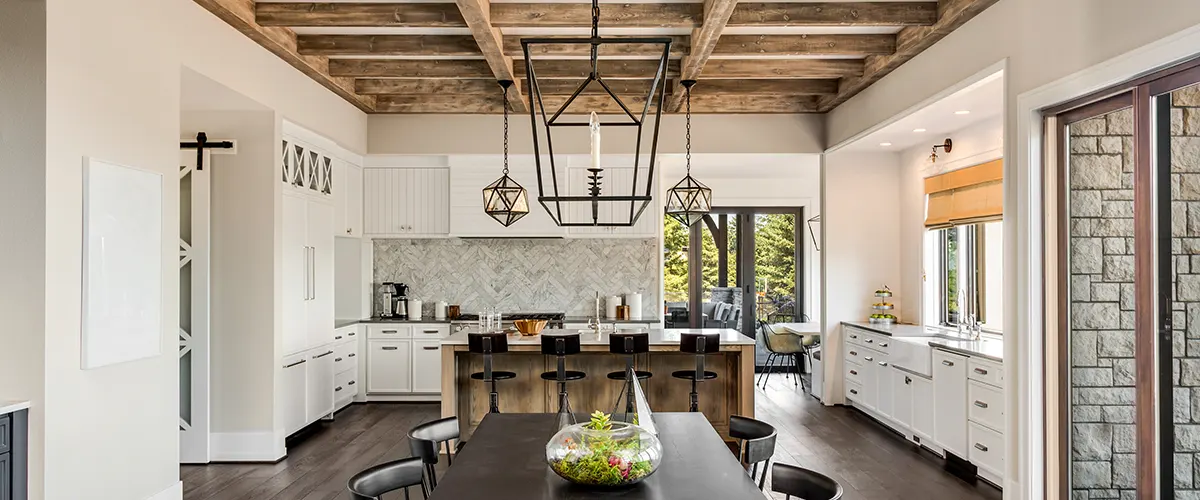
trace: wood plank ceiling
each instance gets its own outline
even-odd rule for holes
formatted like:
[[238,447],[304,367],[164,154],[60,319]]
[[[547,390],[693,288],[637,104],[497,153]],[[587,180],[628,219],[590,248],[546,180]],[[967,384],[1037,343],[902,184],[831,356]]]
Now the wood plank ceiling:
[[[284,2],[276,0],[194,0],[232,26],[367,113],[500,113],[505,105],[496,79],[516,80],[507,102],[512,111],[528,111],[527,83],[520,38],[530,36],[585,36],[590,33],[591,7],[587,0],[553,0],[522,4],[517,0],[457,0],[447,3],[369,1]],[[681,112],[683,95],[679,79],[696,79],[691,106],[695,113],[822,113],[833,109],[958,28],[998,0],[881,1],[871,2],[819,1],[761,2],[668,0],[664,3],[611,3],[601,0],[601,36],[669,36],[673,39],[665,112]],[[662,47],[631,45],[601,48],[601,73],[628,105],[642,106]],[[562,104],[589,70],[587,48],[573,45],[543,45],[532,54],[546,106]],[[613,101],[590,90],[573,103],[569,112],[619,112]]]

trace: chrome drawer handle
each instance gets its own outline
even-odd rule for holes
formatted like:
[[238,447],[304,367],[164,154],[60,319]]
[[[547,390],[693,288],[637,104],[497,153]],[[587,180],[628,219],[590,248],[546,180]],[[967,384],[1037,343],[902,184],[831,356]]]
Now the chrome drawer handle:
[[853,375],[858,375],[858,372],[855,370],[850,370],[850,374]]
[[335,358],[334,362],[340,362],[344,359],[340,357],[337,358]]
[[983,445],[979,443],[977,443],[973,446],[977,449],[981,451],[986,452],[988,451],[988,447]]
[[423,349],[426,350],[437,350],[438,348],[438,346],[423,346]]
[[335,388],[335,392],[343,391],[342,390],[343,388],[339,386]]
[[858,337],[857,335],[852,335],[854,334],[850,335],[850,338],[855,339],[859,338]]
[[888,363],[882,361],[878,363],[880,366],[884,367],[888,366]]
[[423,333],[432,334],[436,334],[440,332],[437,330],[423,330]]
[[346,335],[350,336],[355,336],[356,334],[356,332],[351,332]]
[[886,343],[879,343],[880,347],[888,347],[889,344],[885,342]]
[[333,353],[333,351],[328,351],[328,352],[315,356],[311,359],[318,359],[329,355]]
[[395,334],[399,332],[396,330],[382,330],[381,333],[386,334]]
[[356,357],[356,353],[352,353],[347,356],[349,357]]
[[867,356],[866,356],[863,358],[867,361],[873,361],[873,357]]
[[864,341],[867,343],[874,343],[874,340],[869,338]]
[[399,348],[396,346],[385,346],[381,348],[383,349],[381,350],[388,350],[388,351],[392,350],[396,350]]
[[954,366],[954,363],[950,361],[946,360],[943,360],[942,363],[943,365],[948,366]]
[[340,336],[335,336],[335,340],[340,340],[344,337],[339,335]]
[[849,352],[852,356],[856,356],[859,354],[855,351],[849,351]]
[[282,368],[289,368],[294,367],[307,362],[306,358],[301,360],[287,365],[286,365]]
[[355,385],[356,383],[356,381],[351,381],[347,384],[350,385]]
[[989,405],[988,404],[981,401],[976,400],[974,403],[975,406],[985,409],[989,407]]
[[857,395],[859,391],[852,389],[849,391],[853,394]]
[[974,368],[974,372],[981,375],[987,375],[988,371],[984,369],[978,368]]

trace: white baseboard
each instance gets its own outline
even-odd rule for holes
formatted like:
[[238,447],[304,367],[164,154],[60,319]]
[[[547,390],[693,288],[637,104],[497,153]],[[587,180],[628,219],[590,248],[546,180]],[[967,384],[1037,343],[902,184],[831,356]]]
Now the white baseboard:
[[441,402],[441,394],[397,394],[393,395],[383,394],[367,394],[367,402]]
[[177,482],[160,492],[148,498],[147,500],[183,500],[183,486],[181,481],[177,481]]
[[283,439],[273,432],[237,432],[233,433],[212,433],[211,438],[211,460],[219,462],[272,462],[282,459],[286,454]]

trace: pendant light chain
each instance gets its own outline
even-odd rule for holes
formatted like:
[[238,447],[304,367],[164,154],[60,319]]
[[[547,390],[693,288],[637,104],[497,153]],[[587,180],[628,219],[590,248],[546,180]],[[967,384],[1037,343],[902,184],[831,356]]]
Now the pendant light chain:
[[687,175],[690,176],[691,144],[691,115],[690,92],[690,85],[686,90],[686,124],[685,128],[686,148],[686,167]]
[[503,105],[503,150],[504,154],[503,159],[503,173],[506,177],[509,173],[509,111],[507,98],[509,90],[509,88],[506,84],[503,89],[504,98]]
[[600,14],[600,9],[598,0],[592,0],[592,37],[598,37],[598,26]]

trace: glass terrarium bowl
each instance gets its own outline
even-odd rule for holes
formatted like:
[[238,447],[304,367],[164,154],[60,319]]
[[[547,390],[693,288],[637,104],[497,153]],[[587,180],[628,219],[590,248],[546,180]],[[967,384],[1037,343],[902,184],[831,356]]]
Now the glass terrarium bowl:
[[623,422],[612,422],[610,430],[596,430],[586,427],[587,423],[571,425],[563,428],[553,436],[546,446],[546,457],[548,465],[561,477],[575,484],[602,487],[618,487],[636,484],[655,472],[662,460],[662,445],[658,438],[641,427]]

